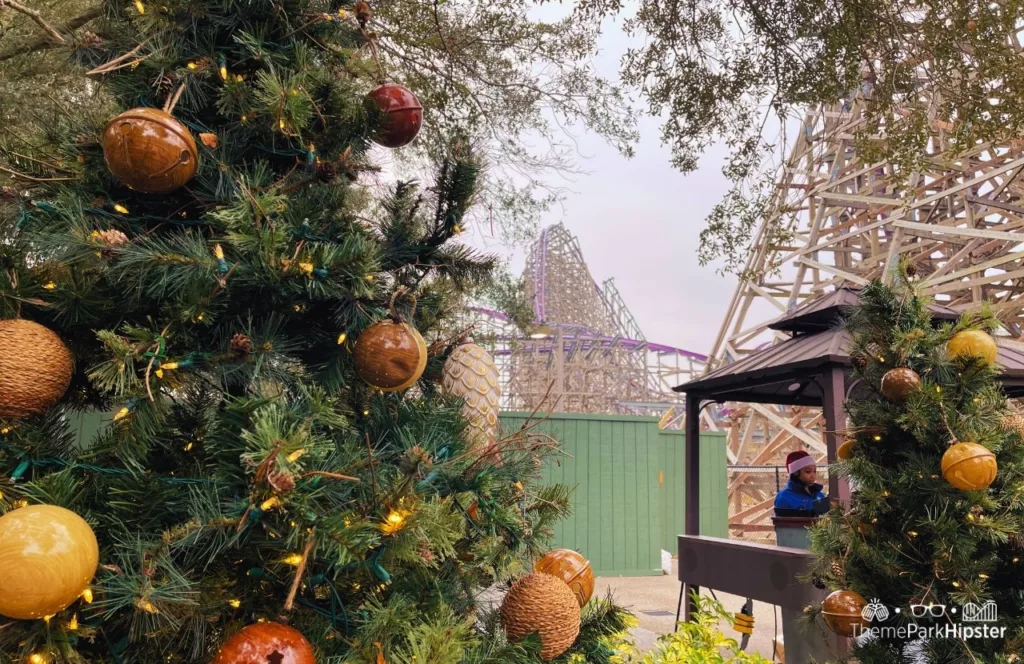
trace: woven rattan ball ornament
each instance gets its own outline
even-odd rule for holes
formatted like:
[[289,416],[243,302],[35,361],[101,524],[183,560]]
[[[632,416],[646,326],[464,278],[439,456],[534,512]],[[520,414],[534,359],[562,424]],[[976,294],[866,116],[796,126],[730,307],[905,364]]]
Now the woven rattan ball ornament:
[[459,346],[452,352],[445,364],[442,380],[442,388],[446,393],[461,397],[464,401],[461,411],[463,416],[471,425],[467,435],[472,446],[486,445],[493,441],[497,432],[499,405],[501,394],[498,369],[491,355],[482,347],[473,343],[467,343]]
[[359,335],[354,348],[354,360],[357,373],[366,382],[376,388],[386,392],[408,389],[422,376],[427,360],[427,350],[424,340],[417,330],[409,324],[385,320],[370,326]]
[[516,582],[505,597],[500,610],[501,622],[510,640],[516,642],[534,633],[538,633],[542,644],[541,656],[544,661],[550,661],[563,653],[575,642],[580,630],[580,607],[574,594],[563,581],[549,574],[534,572]]
[[837,590],[828,595],[822,603],[822,615],[827,626],[834,632],[842,636],[849,637],[855,636],[866,627],[866,622],[862,616],[862,612],[867,603],[861,595],[851,590]]
[[964,330],[954,335],[947,343],[946,348],[950,357],[977,357],[990,364],[995,363],[998,351],[996,343],[992,336],[981,330]]
[[291,627],[279,623],[265,622],[247,626],[227,640],[220,649],[211,664],[315,664],[315,656],[312,646],[302,633]]
[[382,122],[372,135],[373,141],[387,148],[397,148],[409,144],[418,134],[422,125],[423,115],[423,108],[416,96],[405,87],[391,83],[385,83],[372,90],[367,96],[367,103],[383,115]]
[[31,321],[20,319],[0,320],[0,419],[19,419],[45,412],[62,398],[70,383],[73,366],[71,353],[57,335],[47,328]]
[[153,194],[166,194],[179,188],[192,179],[198,167],[199,155],[195,140],[186,126],[168,113],[157,109],[140,107],[125,112],[111,120],[106,126],[103,137],[104,158],[109,169],[120,181],[133,190]]
[[904,403],[909,396],[920,389],[921,381],[920,376],[910,368],[894,368],[885,373],[881,381],[881,392],[887,399],[896,403]]
[[535,571],[549,574],[563,580],[574,594],[581,608],[586,605],[593,595],[595,582],[592,568],[590,562],[578,552],[567,549],[555,549],[546,553],[535,565]]
[[951,445],[942,456],[941,465],[943,477],[952,485],[964,491],[982,490],[990,486],[996,477],[998,468],[995,455],[982,445],[971,442],[962,442]]
[[0,615],[16,619],[36,619],[55,614],[70,605],[85,591],[95,575],[99,557],[98,543],[92,529],[80,516],[69,510],[54,505],[36,505],[13,510],[0,519]]

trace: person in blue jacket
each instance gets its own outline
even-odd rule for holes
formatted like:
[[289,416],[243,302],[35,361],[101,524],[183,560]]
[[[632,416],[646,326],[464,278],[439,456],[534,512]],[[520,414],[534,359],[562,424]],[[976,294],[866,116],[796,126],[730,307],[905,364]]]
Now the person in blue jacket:
[[787,473],[791,476],[786,487],[777,494],[774,503],[775,510],[797,510],[811,513],[815,510],[815,502],[827,498],[822,491],[823,485],[816,483],[816,465],[814,460],[805,450],[798,450],[790,453],[786,459]]

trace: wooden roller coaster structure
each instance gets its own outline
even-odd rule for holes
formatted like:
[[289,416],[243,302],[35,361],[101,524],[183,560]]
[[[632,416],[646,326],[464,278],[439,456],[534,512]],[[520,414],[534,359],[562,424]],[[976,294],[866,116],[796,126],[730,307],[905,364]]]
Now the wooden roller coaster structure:
[[[752,242],[750,253],[709,357],[708,370],[731,363],[786,336],[768,329],[767,324],[811,299],[840,287],[858,287],[890,273],[902,258],[914,265],[920,290],[953,309],[969,311],[987,301],[1010,337],[1021,338],[1024,321],[1024,180],[1024,141],[982,144],[954,158],[947,155],[947,133],[952,127],[934,114],[939,100],[924,92],[918,99],[932,118],[929,143],[919,171],[900,174],[890,162],[866,163],[856,148],[855,138],[864,125],[864,109],[872,91],[869,81],[847,99],[808,110],[778,172],[771,205]],[[824,459],[820,409],[745,404],[727,407],[714,425],[728,430],[729,461],[743,468],[781,463],[786,453],[798,447]],[[741,536],[769,531],[774,485],[752,470],[730,473],[729,492],[732,535]]]

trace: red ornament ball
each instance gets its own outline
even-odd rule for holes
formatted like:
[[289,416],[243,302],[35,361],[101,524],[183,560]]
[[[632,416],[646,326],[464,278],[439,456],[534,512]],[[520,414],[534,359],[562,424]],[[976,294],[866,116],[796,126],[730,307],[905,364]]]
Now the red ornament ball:
[[279,623],[266,622],[254,624],[244,628],[226,641],[222,646],[211,664],[316,664],[313,648],[303,635],[293,628]]
[[423,113],[422,105],[414,94],[403,86],[391,83],[385,83],[372,90],[367,96],[368,103],[383,115],[382,124],[373,132],[372,139],[383,147],[396,148],[409,144],[418,134],[422,125]]

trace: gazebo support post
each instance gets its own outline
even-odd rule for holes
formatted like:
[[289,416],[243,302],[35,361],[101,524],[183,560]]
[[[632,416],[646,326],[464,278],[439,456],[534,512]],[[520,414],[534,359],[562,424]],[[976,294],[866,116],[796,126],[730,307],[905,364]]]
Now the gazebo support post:
[[[840,443],[837,433],[845,422],[844,404],[845,398],[845,370],[842,365],[830,364],[821,376],[824,380],[823,399],[823,412],[825,424],[825,439],[828,464],[834,464],[837,460],[837,450]],[[834,473],[829,473],[829,497],[834,501],[838,500],[844,504],[848,504],[850,499],[850,491],[848,478],[839,476]]]
[[[685,534],[696,536],[700,534],[700,424],[701,398],[694,394],[687,394],[686,403],[686,430],[684,449],[686,474],[685,497],[685,521],[684,526]],[[697,607],[692,594],[699,591],[699,587],[684,583],[682,590],[685,596],[683,621],[694,620]]]

